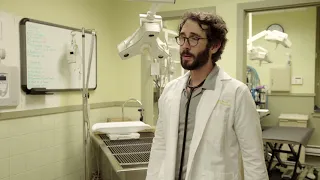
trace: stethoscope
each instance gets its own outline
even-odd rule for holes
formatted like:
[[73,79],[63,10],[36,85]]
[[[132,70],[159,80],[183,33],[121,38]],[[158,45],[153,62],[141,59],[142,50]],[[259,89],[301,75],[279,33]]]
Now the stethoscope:
[[191,100],[192,95],[195,89],[199,88],[200,87],[204,84],[205,80],[202,81],[199,85],[192,87],[189,85],[191,80],[192,79],[189,79],[187,85],[188,88],[190,88],[190,93],[188,97],[186,112],[185,118],[185,122],[184,131],[183,140],[182,153],[180,163],[179,176],[178,180],[182,180],[182,173],[184,161],[185,147],[187,131],[188,119],[189,112],[189,108]]

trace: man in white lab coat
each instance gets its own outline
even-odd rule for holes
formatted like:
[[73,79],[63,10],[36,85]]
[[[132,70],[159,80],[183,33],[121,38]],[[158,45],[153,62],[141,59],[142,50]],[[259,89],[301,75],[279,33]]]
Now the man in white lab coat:
[[179,27],[179,36],[175,38],[180,46],[181,64],[183,68],[190,71],[184,75],[172,81],[167,84],[159,100],[159,118],[157,122],[156,130],[151,152],[146,180],[241,180],[244,173],[244,180],[267,180],[268,178],[264,157],[261,128],[258,114],[248,87],[243,83],[232,78],[215,63],[220,59],[227,41],[226,35],[228,31],[225,23],[221,17],[208,13],[186,13]]

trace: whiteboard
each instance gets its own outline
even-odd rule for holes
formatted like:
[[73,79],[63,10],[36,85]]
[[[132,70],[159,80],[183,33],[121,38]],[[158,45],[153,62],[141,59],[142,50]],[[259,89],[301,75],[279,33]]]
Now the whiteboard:
[[[82,51],[82,45],[83,41],[82,34],[82,29],[77,29],[46,22],[25,18],[20,21],[20,39],[21,61],[21,81],[22,89],[29,94],[33,90],[41,89],[49,92],[78,90],[82,89],[83,84],[82,79],[83,74]],[[97,35],[92,35],[92,31],[85,31],[85,74],[88,74],[89,57],[91,51],[91,47],[93,47],[89,83],[89,89],[94,91],[97,87]],[[70,56],[71,49],[74,49],[71,43],[72,39],[74,39],[74,45],[77,45],[77,50],[73,50],[74,54]],[[93,38],[94,40],[93,46],[91,46]]]

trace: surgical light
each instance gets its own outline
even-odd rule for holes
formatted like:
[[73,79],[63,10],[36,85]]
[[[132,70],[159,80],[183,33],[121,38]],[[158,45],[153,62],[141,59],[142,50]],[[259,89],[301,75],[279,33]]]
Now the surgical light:
[[162,59],[167,57],[168,53],[163,46],[165,44],[159,39],[159,35],[162,29],[162,20],[161,16],[159,16],[155,15],[153,20],[147,17],[149,16],[145,14],[140,14],[140,28],[139,28],[130,36],[123,41],[118,45],[118,49],[119,55],[122,60],[126,60],[135,56],[141,54],[144,49],[147,48],[150,50],[150,54],[151,54],[156,58]]
[[251,44],[255,41],[261,38],[263,38],[267,41],[275,43],[278,45],[279,44],[286,48],[290,48],[292,46],[292,42],[289,40],[288,35],[288,34],[275,30],[271,31],[269,30],[265,30],[261,32],[252,37],[247,40],[247,45],[248,55],[250,59],[251,60],[255,60],[264,61],[268,63],[272,63],[271,62],[268,57],[268,51],[265,49],[259,46],[260,47],[255,47]]
[[248,52],[249,59],[254,60],[262,60],[266,62],[271,63],[271,62],[268,56],[268,51],[264,48],[263,48],[260,46],[256,47],[252,47]]
[[[166,47],[166,44],[160,40],[159,35],[163,28],[162,16],[156,15],[156,12],[160,5],[158,4],[153,4],[150,11],[145,14],[139,14],[140,20],[140,27],[130,36],[120,43],[119,43],[117,47],[119,55],[122,60],[126,60],[131,58],[137,55],[142,55],[147,49],[151,57],[159,60],[167,58],[169,55],[169,51]],[[149,2],[157,2],[161,3],[170,2],[174,3],[174,0],[157,0]]]

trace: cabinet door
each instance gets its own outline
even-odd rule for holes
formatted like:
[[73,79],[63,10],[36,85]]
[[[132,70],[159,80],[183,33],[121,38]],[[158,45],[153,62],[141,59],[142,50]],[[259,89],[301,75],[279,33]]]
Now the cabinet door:
[[271,80],[270,78],[271,87],[271,91],[290,91],[291,89],[291,73],[289,68],[272,68],[271,67],[270,72]]

